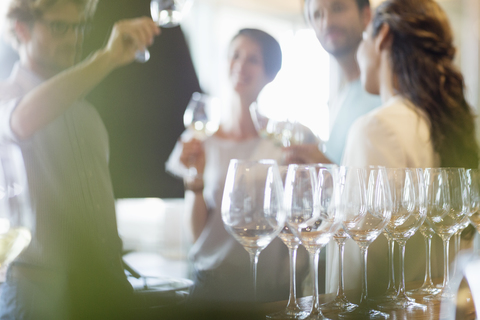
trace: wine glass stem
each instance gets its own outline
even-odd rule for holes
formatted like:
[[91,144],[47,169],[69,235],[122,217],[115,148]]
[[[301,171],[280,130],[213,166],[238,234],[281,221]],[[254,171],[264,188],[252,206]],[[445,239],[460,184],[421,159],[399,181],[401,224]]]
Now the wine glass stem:
[[250,262],[251,266],[252,280],[253,278],[254,301],[257,301],[257,273],[258,257],[261,251],[257,250],[249,250]]
[[367,264],[368,250],[368,246],[361,246],[360,248],[363,259],[362,270],[362,292],[359,306],[363,307],[368,308],[368,298],[367,277]]
[[443,285],[443,289],[444,291],[447,287],[449,280],[449,246],[450,238],[443,240],[444,246],[444,274]]
[[343,238],[341,241],[337,241],[338,245],[339,253],[339,277],[338,282],[337,297],[343,297],[345,296],[344,289],[344,253],[345,241]]
[[297,245],[287,248],[289,249],[290,267],[290,287],[289,300],[287,306],[287,310],[295,310],[298,308],[296,300],[296,260],[298,245]]
[[454,255],[453,273],[451,274],[455,275],[457,271],[457,260],[458,254],[460,250],[461,232],[462,231],[458,231],[458,232],[454,234]]
[[400,254],[400,279],[397,297],[401,296],[406,298],[405,285],[405,278],[404,269],[405,263],[404,265],[405,257],[405,251],[406,241],[404,240],[397,240],[398,244],[399,244]]
[[426,238],[425,236],[426,254],[426,268],[425,275],[424,286],[433,286],[433,282],[431,276],[431,246],[432,238],[431,236],[427,236]]
[[389,238],[388,241],[388,246],[389,250],[388,254],[389,264],[388,273],[389,281],[387,289],[387,291],[394,290],[395,290],[395,283],[394,264],[394,244],[395,244],[393,240]]
[[312,306],[312,311],[310,312],[314,313],[320,310],[319,298],[318,293],[319,295],[318,278],[319,280],[318,273],[318,268],[319,258],[320,248],[313,253],[312,265],[312,269],[314,277],[313,295]]

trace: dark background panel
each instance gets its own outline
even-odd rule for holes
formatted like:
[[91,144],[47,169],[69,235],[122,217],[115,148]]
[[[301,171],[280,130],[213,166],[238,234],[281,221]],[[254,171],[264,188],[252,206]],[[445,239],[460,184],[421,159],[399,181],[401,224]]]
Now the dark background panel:
[[[88,98],[97,108],[103,119],[110,136],[110,167],[116,198],[137,197],[183,197],[183,186],[181,181],[165,172],[164,165],[177,139],[184,129],[183,124],[183,113],[192,93],[199,90],[199,86],[185,38],[180,27],[162,30],[162,34],[156,38],[153,46],[149,48],[151,59],[146,64],[134,63],[115,71],[90,93]],[[94,21],[94,31],[88,38],[85,44],[85,53],[101,46],[105,43],[114,22],[121,19],[149,15],[149,0],[101,0]]]

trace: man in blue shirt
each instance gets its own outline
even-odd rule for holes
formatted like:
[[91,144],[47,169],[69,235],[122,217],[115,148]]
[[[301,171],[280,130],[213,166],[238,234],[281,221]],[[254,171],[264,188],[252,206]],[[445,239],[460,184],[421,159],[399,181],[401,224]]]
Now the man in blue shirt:
[[363,88],[360,82],[360,71],[356,59],[356,51],[362,39],[362,34],[371,18],[371,10],[369,0],[305,0],[305,13],[308,21],[313,28],[322,46],[335,60],[339,65],[341,73],[340,77],[344,82],[333,104],[330,109],[331,113],[336,115],[331,123],[330,137],[326,145],[326,150],[325,154],[320,151],[316,145],[298,145],[287,148],[287,163],[333,163],[340,164],[346,140],[350,126],[358,117],[381,105],[380,97],[368,94]]

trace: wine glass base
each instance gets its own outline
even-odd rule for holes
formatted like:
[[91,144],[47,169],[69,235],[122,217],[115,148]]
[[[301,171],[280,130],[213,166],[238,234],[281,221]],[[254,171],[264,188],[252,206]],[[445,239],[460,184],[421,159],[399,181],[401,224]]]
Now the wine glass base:
[[339,297],[337,296],[334,300],[320,305],[320,307],[323,312],[338,311],[343,312],[347,312],[352,310],[356,307],[358,307],[359,306],[350,302],[344,297]]
[[368,302],[374,304],[379,304],[389,302],[395,300],[397,297],[397,293],[385,293],[384,295],[378,296],[371,298],[368,299]]
[[308,316],[302,319],[303,320],[331,320],[323,315],[321,311],[315,310],[317,311],[312,311]]
[[375,320],[382,320],[389,319],[389,314],[376,310],[372,309],[368,309],[363,307],[358,307],[350,311],[341,313],[338,315],[339,319],[356,320],[370,319]]
[[303,311],[299,309],[297,311],[284,309],[286,310],[284,310],[276,313],[270,314],[266,316],[266,319],[305,319],[308,315],[309,317],[309,312],[307,311]]
[[405,296],[405,297],[398,298],[392,301],[384,303],[378,305],[378,308],[385,311],[392,310],[404,309],[409,310],[426,310],[427,306],[416,302],[415,299],[409,298]]
[[423,297],[423,300],[430,302],[440,302],[443,300],[454,300],[456,296],[448,290],[442,290],[442,291],[436,294]]
[[410,296],[425,296],[438,294],[441,290],[441,289],[435,286],[422,286],[422,287],[415,289],[407,291],[406,294]]

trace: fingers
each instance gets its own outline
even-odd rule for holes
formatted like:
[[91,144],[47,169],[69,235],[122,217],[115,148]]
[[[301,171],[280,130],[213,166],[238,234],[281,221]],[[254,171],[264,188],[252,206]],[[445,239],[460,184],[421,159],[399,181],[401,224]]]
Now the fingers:
[[105,51],[109,53],[112,62],[114,66],[123,65],[132,61],[135,57],[135,53],[140,50],[145,50],[146,47],[151,45],[155,36],[160,34],[160,29],[151,18],[145,17],[119,21],[114,26],[108,43],[105,49]]

